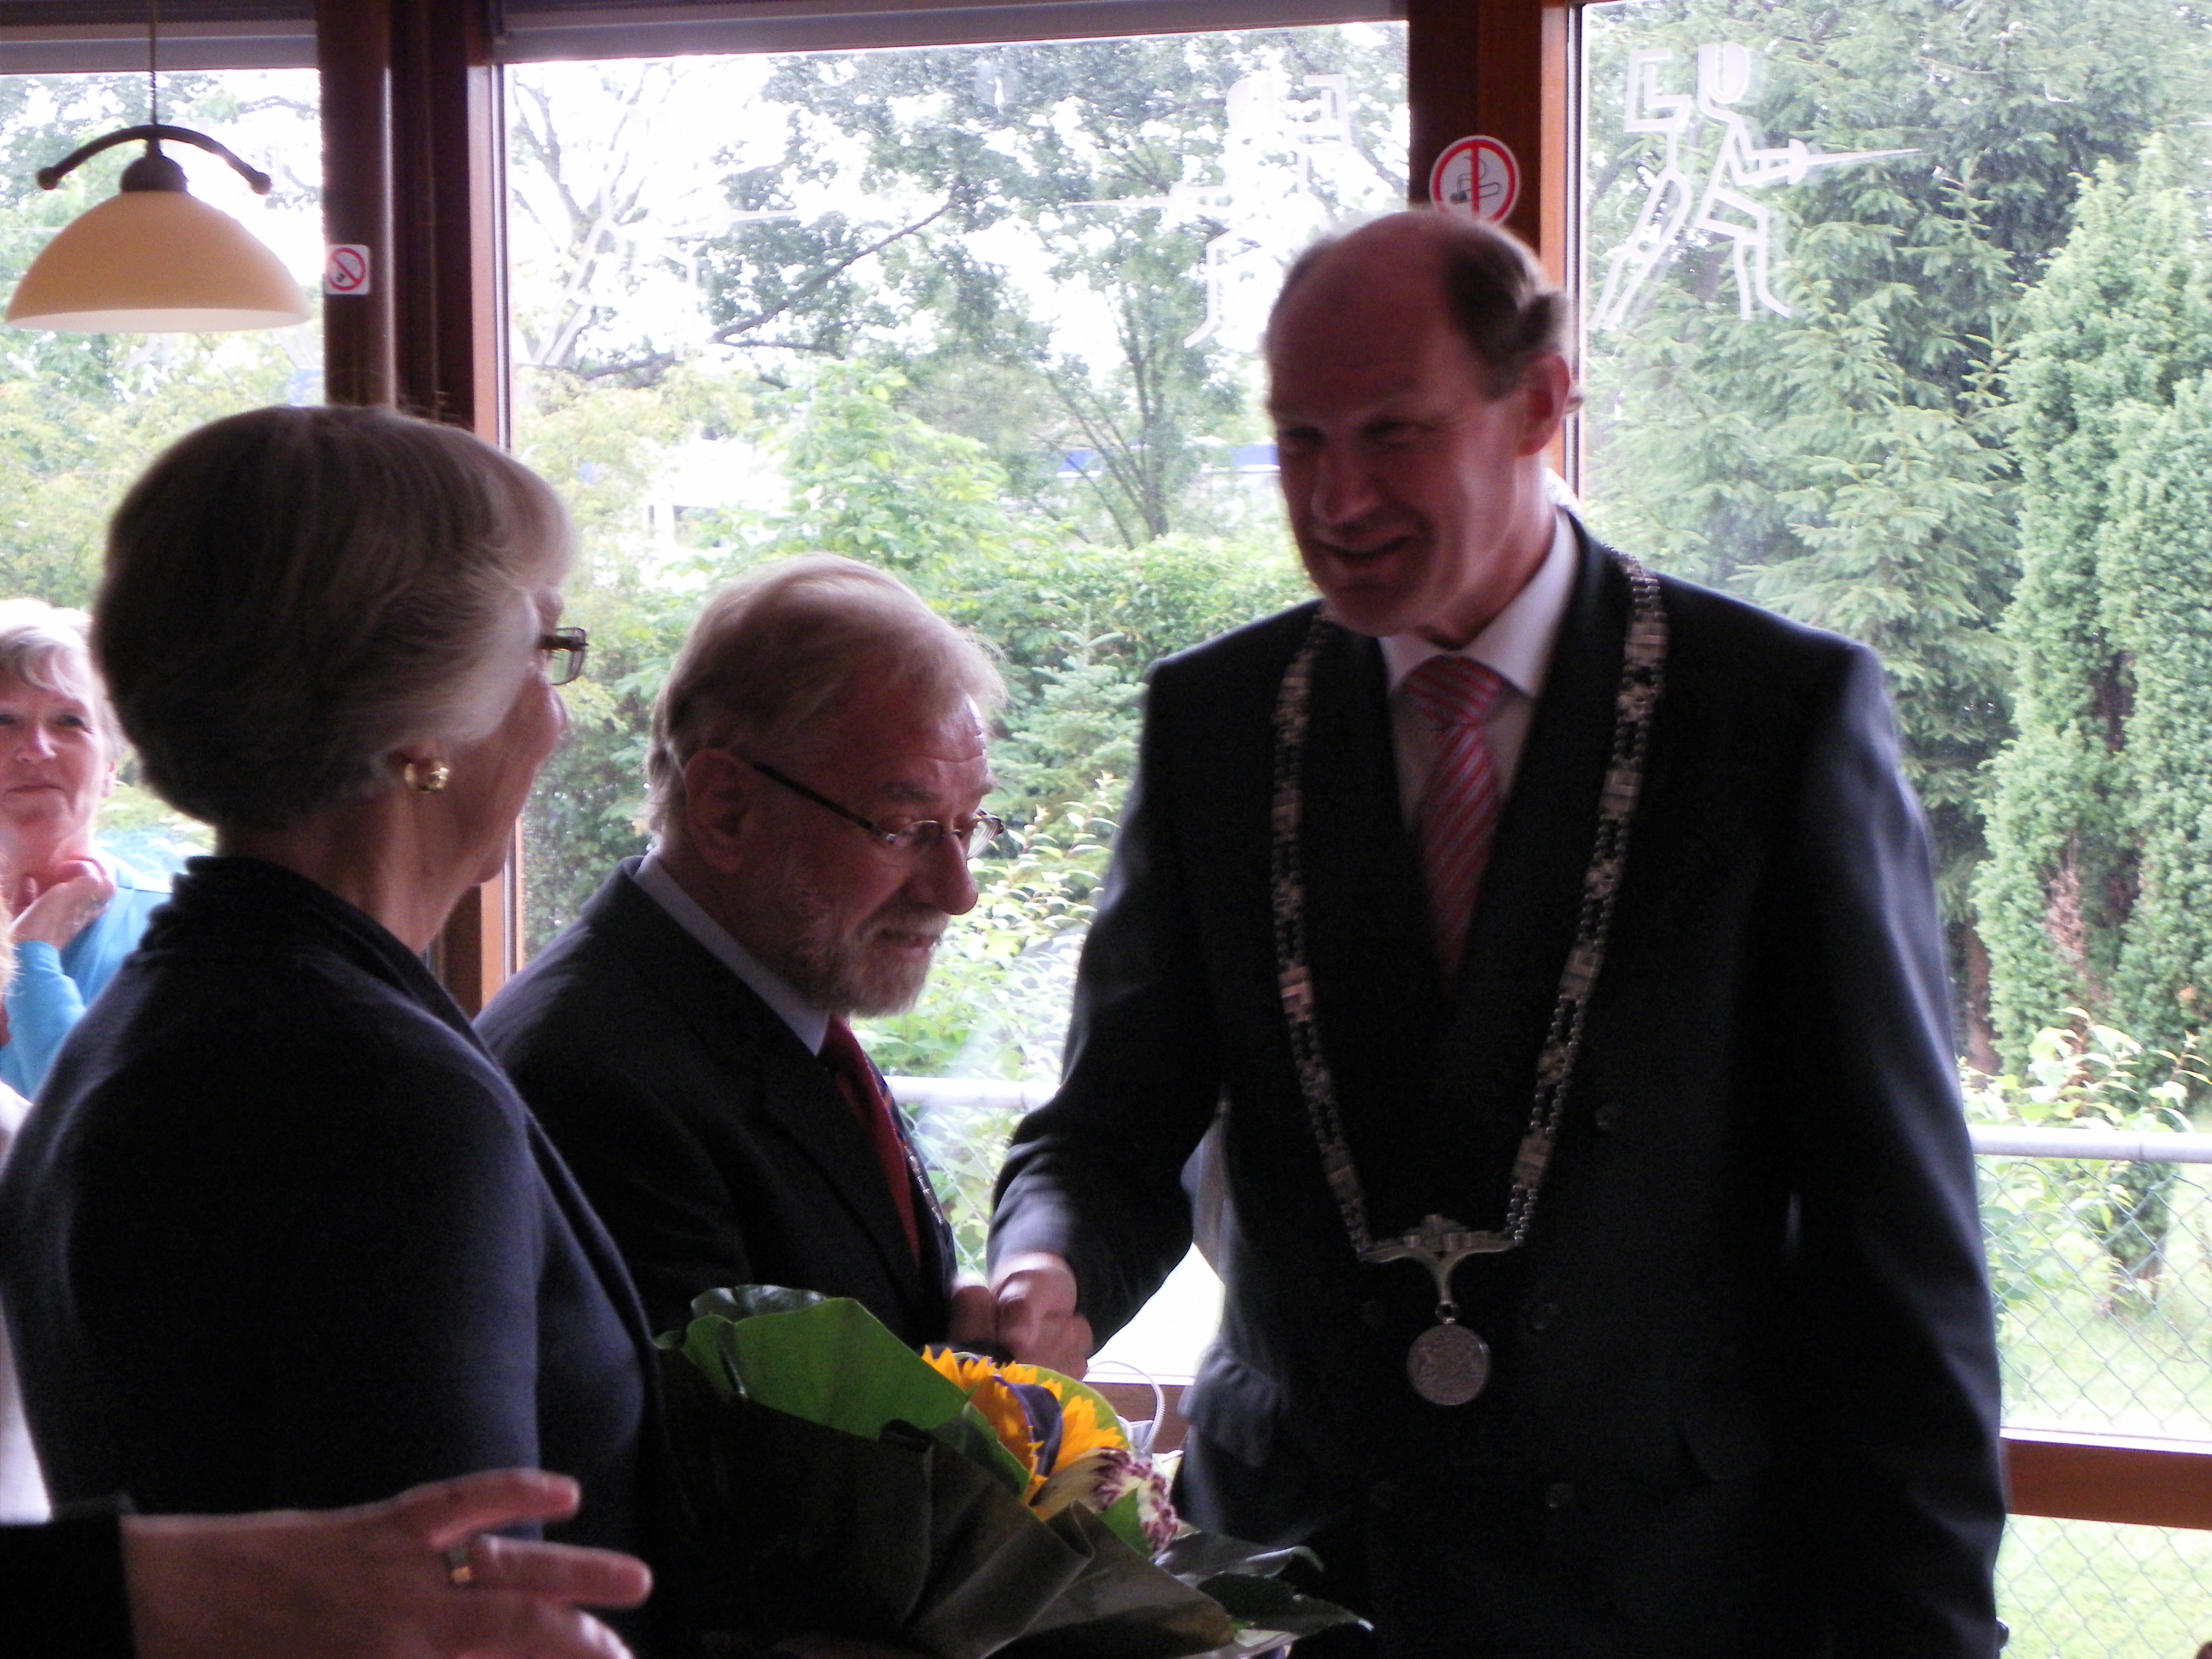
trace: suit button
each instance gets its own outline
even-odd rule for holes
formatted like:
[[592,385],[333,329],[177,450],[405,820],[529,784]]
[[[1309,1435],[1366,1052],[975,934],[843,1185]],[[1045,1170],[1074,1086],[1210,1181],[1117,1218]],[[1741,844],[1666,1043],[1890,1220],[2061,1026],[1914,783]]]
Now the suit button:
[[1526,1322],[1529,1330],[1540,1333],[1549,1328],[1558,1319],[1560,1310],[1558,1304],[1547,1301],[1536,1304],[1527,1312]]
[[1595,1127],[1601,1132],[1610,1133],[1618,1127],[1621,1115],[1621,1109],[1617,1104],[1608,1102],[1599,1106],[1594,1115],[1593,1121]]
[[1382,1480],[1373,1483],[1369,1489],[1368,1497],[1370,1505],[1379,1510],[1386,1510],[1392,1507],[1397,1498],[1398,1486],[1396,1481]]
[[1377,1330],[1384,1329],[1389,1322],[1389,1308],[1382,1300],[1368,1300],[1360,1304],[1359,1312],[1361,1319],[1369,1328]]
[[1547,1508],[1554,1511],[1561,1510],[1568,1507],[1573,1500],[1576,1491],[1571,1483],[1557,1482],[1548,1487],[1544,1495],[1544,1502]]

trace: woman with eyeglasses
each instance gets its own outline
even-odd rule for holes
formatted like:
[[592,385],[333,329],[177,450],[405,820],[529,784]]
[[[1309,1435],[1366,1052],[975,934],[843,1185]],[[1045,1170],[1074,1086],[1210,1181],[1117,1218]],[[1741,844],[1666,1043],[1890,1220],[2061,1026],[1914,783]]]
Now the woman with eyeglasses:
[[149,785],[174,806],[215,826],[216,855],[191,861],[134,956],[70,1037],[0,1183],[0,1291],[13,1322],[33,1436],[57,1503],[126,1492],[142,1510],[214,1513],[362,1504],[416,1484],[497,1467],[540,1466],[576,1476],[584,1497],[562,1539],[653,1555],[660,1469],[653,1351],[626,1273],[556,1153],[422,958],[460,897],[501,871],[516,813],[566,724],[554,682],[574,671],[584,641],[556,626],[573,534],[552,492],[524,466],[459,430],[378,410],[273,407],[206,426],[159,458],[116,514],[92,634],[94,653]]

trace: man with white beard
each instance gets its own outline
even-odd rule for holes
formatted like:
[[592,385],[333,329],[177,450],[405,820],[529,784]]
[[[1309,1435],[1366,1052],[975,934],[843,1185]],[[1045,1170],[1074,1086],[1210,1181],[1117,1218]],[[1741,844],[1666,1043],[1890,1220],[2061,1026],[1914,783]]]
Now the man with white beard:
[[909,1344],[988,1338],[993,1314],[981,1286],[955,1287],[952,1241],[900,1115],[847,1022],[905,1009],[919,996],[946,922],[976,902],[968,860],[1000,828],[979,806],[992,787],[983,717],[1004,690],[984,653],[894,577],[853,561],[818,555],[768,567],[714,596],[695,623],[657,704],[647,764],[655,850],[614,872],[577,921],[502,992],[479,1022],[484,1037],[564,1156],[622,1251],[656,1331],[682,1325],[699,1292],[742,1283],[778,1284],[858,1298]]

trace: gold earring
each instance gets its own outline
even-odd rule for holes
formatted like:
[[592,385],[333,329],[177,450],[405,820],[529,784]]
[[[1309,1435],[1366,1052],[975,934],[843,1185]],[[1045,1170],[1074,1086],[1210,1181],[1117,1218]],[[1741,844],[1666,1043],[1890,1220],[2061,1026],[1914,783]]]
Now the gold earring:
[[443,762],[434,762],[426,764],[411,761],[404,763],[403,780],[410,789],[425,793],[435,793],[445,788],[450,776],[450,768]]

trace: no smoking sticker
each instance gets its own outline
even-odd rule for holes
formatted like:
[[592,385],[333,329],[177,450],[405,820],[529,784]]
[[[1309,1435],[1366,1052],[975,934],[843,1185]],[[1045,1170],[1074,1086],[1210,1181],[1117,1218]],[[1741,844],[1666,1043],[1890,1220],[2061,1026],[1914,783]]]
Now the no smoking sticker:
[[327,250],[324,279],[325,294],[332,295],[358,295],[368,294],[371,285],[370,248],[365,245],[331,245]]
[[1512,212],[1521,193],[1521,167],[1510,149],[1502,141],[1486,136],[1472,136],[1455,141],[1438,155],[1430,176],[1430,198],[1433,204],[1445,211],[1480,221],[1502,222]]

